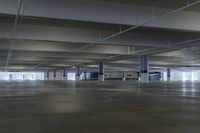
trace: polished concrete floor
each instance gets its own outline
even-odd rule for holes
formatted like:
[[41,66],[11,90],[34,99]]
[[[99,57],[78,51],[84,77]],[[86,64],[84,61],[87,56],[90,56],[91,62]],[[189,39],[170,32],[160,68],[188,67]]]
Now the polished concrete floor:
[[200,133],[200,83],[181,82],[167,83],[160,83],[140,84],[132,82],[112,81],[107,81],[103,83],[95,81],[83,81],[78,83],[62,81],[50,81],[16,82],[10,82],[0,81],[0,133]]

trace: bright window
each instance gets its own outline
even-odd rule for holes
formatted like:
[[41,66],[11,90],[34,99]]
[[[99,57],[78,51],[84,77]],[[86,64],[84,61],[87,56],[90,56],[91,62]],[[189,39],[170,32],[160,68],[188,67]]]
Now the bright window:
[[69,73],[67,74],[68,80],[73,80],[74,82],[75,78],[75,73]]
[[0,80],[44,80],[44,73],[40,72],[0,72]]

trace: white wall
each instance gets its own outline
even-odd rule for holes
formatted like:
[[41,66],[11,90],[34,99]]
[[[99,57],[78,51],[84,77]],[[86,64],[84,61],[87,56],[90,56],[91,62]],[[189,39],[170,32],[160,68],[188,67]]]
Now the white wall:
[[0,80],[9,80],[9,75],[12,75],[12,80],[44,80],[44,73],[40,72],[0,72]]
[[[105,78],[116,79],[114,78],[118,79],[121,79],[123,76],[123,72],[105,72]],[[125,77],[128,78],[137,78],[137,72],[125,72]]]
[[49,72],[49,79],[47,79],[47,72],[45,72],[44,77],[45,80],[67,80],[67,79],[71,80],[75,80],[75,73],[71,72],[67,73],[66,76],[68,76],[64,78],[63,76],[63,72],[61,72],[57,71],[56,73],[56,77],[54,77],[54,72]]
[[[196,70],[191,71],[183,70],[171,70],[171,74],[170,81],[200,81],[200,71]],[[167,81],[167,73],[165,70],[164,75],[164,81]]]

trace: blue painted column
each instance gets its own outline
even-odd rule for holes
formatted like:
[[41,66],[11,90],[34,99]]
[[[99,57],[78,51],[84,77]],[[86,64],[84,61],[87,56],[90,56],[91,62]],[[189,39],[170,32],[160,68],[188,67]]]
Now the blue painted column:
[[140,60],[140,68],[141,66],[140,71],[140,82],[147,83],[149,82],[149,56],[147,55],[141,55]]
[[102,62],[100,63],[99,64],[99,79],[100,81],[104,81],[104,63]]
[[65,68],[63,70],[63,80],[67,80],[67,72]]
[[80,78],[81,74],[81,68],[82,67],[78,66],[76,68],[76,80],[79,81],[81,80],[81,76]]
[[170,81],[171,73],[171,72],[170,68],[167,68],[167,81]]
[[48,81],[49,79],[49,71],[48,71],[46,76],[47,78]]
[[53,73],[54,80],[56,80],[56,70],[54,70]]

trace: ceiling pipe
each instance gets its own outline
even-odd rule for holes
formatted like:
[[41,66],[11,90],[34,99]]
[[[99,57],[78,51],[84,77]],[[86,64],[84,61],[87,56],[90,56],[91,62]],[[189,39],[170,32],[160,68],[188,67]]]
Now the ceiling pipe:
[[19,22],[20,24],[23,17],[24,12],[27,4],[27,0],[25,1],[24,10],[23,8],[21,19],[20,17],[20,13],[22,6],[23,0],[19,0],[18,2],[17,13],[16,13],[13,27],[12,31],[12,35],[11,40],[9,45],[8,54],[6,59],[5,72],[7,71],[9,63],[9,61],[12,55],[12,53],[16,43],[17,31],[17,26]]

